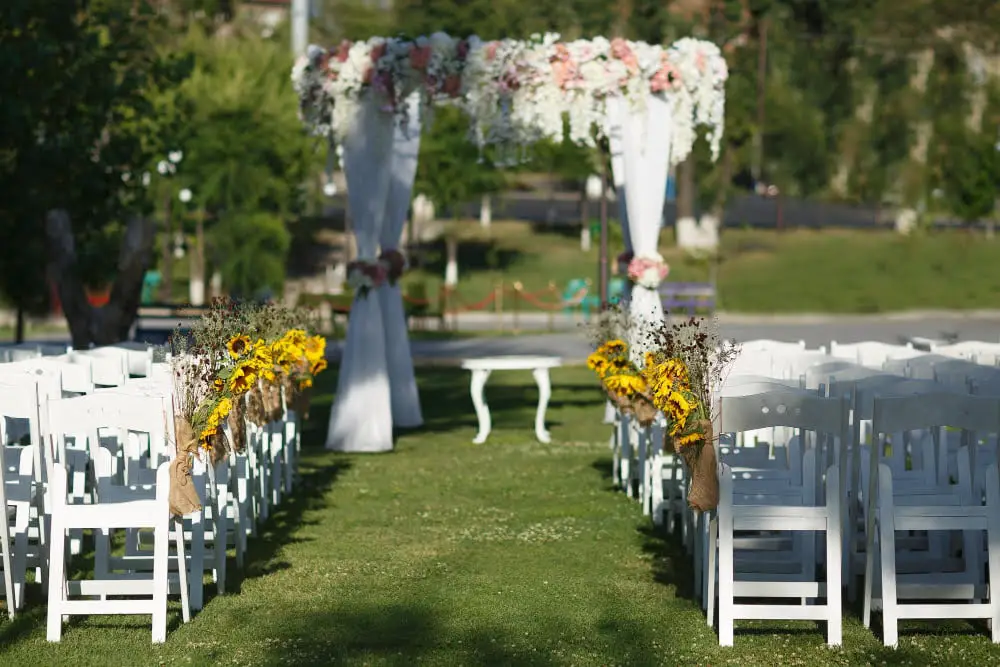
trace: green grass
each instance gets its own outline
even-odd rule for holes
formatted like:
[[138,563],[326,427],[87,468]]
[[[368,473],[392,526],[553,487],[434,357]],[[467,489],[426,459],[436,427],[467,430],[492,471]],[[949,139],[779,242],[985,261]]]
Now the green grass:
[[[824,312],[871,313],[916,309],[1000,309],[1000,273],[991,269],[1000,263],[1000,241],[987,241],[981,233],[958,230],[919,233],[905,238],[890,231],[796,230],[781,233],[761,230],[726,229],[723,233],[717,279],[721,309],[732,312],[769,313]],[[598,269],[597,241],[590,252],[581,252],[577,234],[570,229],[562,231],[534,231],[528,223],[497,222],[487,231],[471,222],[460,246],[460,303],[472,306],[485,300],[502,281],[506,287],[519,280],[527,291],[547,303],[556,303],[572,278],[590,278],[596,294]],[[660,239],[660,251],[671,265],[670,280],[700,282],[709,281],[710,273],[706,263],[689,259],[675,247],[672,230],[665,230]],[[405,283],[424,282],[428,294],[436,295],[441,283],[443,247],[431,252],[431,271],[413,270],[404,279]],[[617,235],[611,245],[611,263],[623,247]],[[521,299],[517,306],[525,310],[538,310],[532,303]],[[510,293],[506,294],[503,306],[508,311],[515,306]],[[557,290],[547,293],[551,281]]]
[[148,618],[100,617],[76,619],[66,627],[62,645],[46,644],[41,591],[33,587],[28,610],[15,621],[0,620],[0,664],[89,665],[417,665],[738,665],[999,664],[1000,650],[991,645],[983,624],[903,624],[900,650],[889,651],[850,614],[845,624],[844,649],[826,649],[821,629],[812,623],[740,623],[734,649],[721,649],[691,595],[690,562],[673,541],[652,530],[637,504],[610,488],[607,428],[600,425],[601,399],[590,375],[582,369],[556,370],[549,424],[555,442],[548,446],[535,443],[531,429],[536,392],[527,373],[495,374],[487,388],[495,430],[486,445],[470,445],[475,430],[465,373],[440,369],[419,372],[426,428],[399,438],[396,453],[348,457],[317,448],[325,429],[334,373],[324,377],[308,428],[302,485],[253,541],[243,577],[231,567],[230,594],[211,598],[189,625],[181,625],[176,603],[171,605],[167,644],[151,646]]

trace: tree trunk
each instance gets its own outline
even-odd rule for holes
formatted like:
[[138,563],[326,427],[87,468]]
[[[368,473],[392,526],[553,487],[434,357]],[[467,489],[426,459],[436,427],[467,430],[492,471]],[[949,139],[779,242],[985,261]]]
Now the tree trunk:
[[218,298],[223,296],[223,282],[222,275],[218,270],[214,270],[210,282],[210,295],[212,299]]
[[194,251],[190,253],[189,297],[191,305],[202,306],[205,302],[205,274],[206,270],[205,257],[204,214],[199,212],[196,219],[196,235]]
[[444,282],[447,286],[452,287],[456,286],[458,282],[458,241],[455,235],[449,234],[446,239],[446,249],[447,259]]
[[136,317],[140,301],[144,276],[150,261],[154,243],[156,226],[154,222],[142,217],[133,217],[126,227],[117,266],[117,274],[112,285],[108,304],[99,308],[92,307],[87,300],[83,281],[79,271],[71,220],[66,210],[52,210],[45,219],[48,250],[48,274],[57,291],[70,331],[73,346],[77,349],[86,349],[91,345],[110,345],[127,339]]
[[173,266],[174,230],[172,214],[172,198],[169,194],[165,199],[164,206],[164,239],[161,251],[161,281],[159,293],[159,300],[164,303],[170,303],[173,299]]
[[491,196],[487,194],[482,196],[481,200],[480,217],[480,223],[483,228],[489,228],[492,221],[492,205]]
[[17,307],[16,312],[15,339],[15,344],[20,344],[24,342],[25,336],[25,313],[22,307]]
[[676,167],[677,191],[677,216],[675,224],[676,242],[680,243],[680,230],[687,226],[695,225],[695,170],[694,157],[690,156]]

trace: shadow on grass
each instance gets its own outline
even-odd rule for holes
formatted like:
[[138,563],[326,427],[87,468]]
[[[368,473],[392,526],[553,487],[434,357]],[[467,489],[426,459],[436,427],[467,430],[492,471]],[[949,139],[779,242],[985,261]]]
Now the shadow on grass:
[[376,664],[408,667],[422,660],[452,664],[471,664],[487,666],[528,665],[548,667],[559,663],[544,655],[531,655],[530,649],[518,650],[512,646],[520,634],[498,628],[484,628],[474,631],[460,631],[447,627],[439,612],[428,606],[417,603],[396,603],[339,610],[303,617],[296,627],[290,628],[282,649],[272,656],[272,661],[287,665],[341,664],[347,663]]

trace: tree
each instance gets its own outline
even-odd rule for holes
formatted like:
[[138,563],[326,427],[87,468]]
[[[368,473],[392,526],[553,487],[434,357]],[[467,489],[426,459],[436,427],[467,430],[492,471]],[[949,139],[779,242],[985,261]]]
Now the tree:
[[996,201],[1000,195],[1000,152],[994,147],[995,137],[986,134],[964,130],[952,135],[946,152],[942,157],[941,172],[945,195],[950,210],[968,224],[992,217]]
[[[192,296],[204,292],[209,260],[220,271],[225,284],[249,293],[264,288],[279,289],[284,279],[284,265],[290,241],[285,221],[299,213],[303,204],[301,185],[312,171],[321,168],[320,156],[314,149],[314,141],[305,135],[297,115],[289,75],[292,62],[283,41],[263,39],[250,33],[239,33],[222,38],[208,36],[201,27],[193,26],[180,47],[195,56],[198,64],[180,88],[180,95],[190,109],[182,168],[177,180],[192,191],[195,214],[188,216],[188,230],[194,237],[191,272]],[[246,269],[255,265],[268,268],[254,273]],[[250,228],[255,222],[264,225],[260,230]],[[254,242],[239,242],[244,236]]]
[[446,240],[449,268],[447,276],[451,283],[457,280],[457,249],[459,230],[457,223],[460,215],[460,206],[480,196],[495,193],[502,189],[506,180],[505,175],[487,162],[468,136],[468,119],[458,108],[444,107],[436,110],[432,128],[422,136],[414,192],[426,194],[434,203],[437,211],[450,213],[454,221],[446,230]]
[[[140,175],[149,167],[152,157],[163,152],[149,95],[151,88],[168,86],[186,76],[184,59],[160,56],[153,45],[160,24],[147,3],[131,0],[7,0],[0,25],[0,233],[6,241],[0,247],[0,290],[20,312],[36,310],[43,302],[49,279],[56,285],[75,347],[121,341],[133,322],[153,240],[148,199]],[[113,279],[110,303],[101,309],[92,308],[86,300],[85,285],[105,283]]]

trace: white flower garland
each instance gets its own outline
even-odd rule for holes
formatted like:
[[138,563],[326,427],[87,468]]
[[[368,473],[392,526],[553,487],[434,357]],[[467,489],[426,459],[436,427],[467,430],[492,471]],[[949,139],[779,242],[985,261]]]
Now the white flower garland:
[[344,42],[328,51],[314,45],[296,62],[291,75],[305,126],[314,134],[340,140],[352,125],[362,93],[375,95],[379,108],[406,123],[406,97],[415,90],[420,91],[427,110],[437,103],[458,103],[470,117],[470,134],[479,146],[496,145],[522,147],[544,138],[561,141],[566,118],[569,138],[578,144],[593,145],[594,135],[608,135],[607,100],[613,97],[625,98],[632,109],[642,109],[649,95],[659,95],[671,102],[673,130],[671,164],[682,162],[692,150],[699,126],[705,126],[714,158],[718,155],[724,121],[727,66],[716,44],[686,37],[667,47],[604,37],[562,43],[558,34],[533,35],[529,40],[482,41],[476,35],[461,40],[440,32],[414,39],[374,37],[362,42]]

